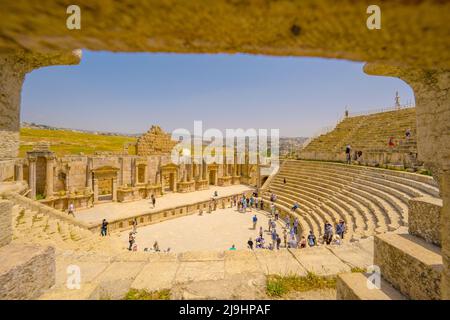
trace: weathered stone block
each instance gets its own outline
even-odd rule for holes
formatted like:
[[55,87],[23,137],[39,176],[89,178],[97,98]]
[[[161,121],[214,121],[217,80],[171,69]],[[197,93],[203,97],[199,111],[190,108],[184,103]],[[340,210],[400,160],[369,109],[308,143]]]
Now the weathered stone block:
[[360,273],[350,273],[346,274],[342,274],[338,275],[336,284],[337,294],[337,299],[340,300],[403,300],[406,298],[385,281],[381,279],[380,287],[379,289],[375,288],[370,289],[366,281],[368,280],[367,275]]
[[44,290],[48,289],[55,284],[55,252],[53,247],[45,247],[34,245],[21,246],[19,245],[11,244],[0,248],[0,299],[33,299],[38,297]]
[[419,237],[429,242],[441,246],[441,241],[440,226],[441,212],[443,203],[441,199],[430,197],[419,197],[410,200],[408,205],[409,209],[409,233]]
[[440,248],[429,243],[417,237],[407,234],[388,233],[375,236],[374,264],[380,267],[381,271],[381,276],[407,297],[414,299],[440,299],[441,287],[441,274],[443,269],[442,258]]

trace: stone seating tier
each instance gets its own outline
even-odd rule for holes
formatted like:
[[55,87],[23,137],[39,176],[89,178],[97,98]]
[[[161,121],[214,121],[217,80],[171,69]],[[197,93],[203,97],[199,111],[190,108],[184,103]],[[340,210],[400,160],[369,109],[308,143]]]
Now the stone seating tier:
[[[323,235],[323,226],[326,221],[334,223],[341,219],[345,221],[347,225],[346,239],[356,240],[373,235],[395,230],[402,226],[408,226],[408,210],[409,200],[416,197],[428,197],[434,199],[440,194],[434,180],[430,177],[411,173],[358,166],[351,166],[335,163],[311,161],[287,160],[283,164],[278,173],[265,188],[263,196],[266,203],[270,202],[270,192],[275,193],[278,197],[276,205],[283,215],[288,214],[299,217],[302,234],[306,236],[311,229],[317,236]],[[295,201],[301,205],[294,214],[290,209]]]
[[[400,109],[401,110],[378,113],[370,115],[351,117],[346,118],[337,125],[335,129],[312,140],[300,153],[300,157],[304,159],[318,159],[322,156],[312,156],[310,155],[316,153],[335,155],[343,153],[347,144],[351,145],[353,151],[363,151],[363,156],[376,152],[380,153],[387,152],[395,152],[409,154],[417,154],[416,129],[416,119],[415,108]],[[390,137],[394,137],[395,146],[389,148],[388,143]],[[405,133],[408,128],[411,130],[411,137],[406,140]],[[337,158],[334,160],[342,160]]]

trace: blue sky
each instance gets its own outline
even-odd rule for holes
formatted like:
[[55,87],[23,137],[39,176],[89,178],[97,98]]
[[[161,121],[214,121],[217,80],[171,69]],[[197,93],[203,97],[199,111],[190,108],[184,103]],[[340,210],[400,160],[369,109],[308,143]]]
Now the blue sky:
[[399,91],[402,104],[414,100],[411,88],[400,79],[370,76],[363,73],[361,63],[330,59],[241,55],[196,55],[90,52],[84,50],[82,62],[76,66],[56,66],[39,69],[27,75],[22,95],[22,121],[72,128],[131,133],[145,132],[154,123],[169,131],[178,128],[184,128],[193,131],[193,120],[203,120],[203,129],[249,128],[280,129],[281,136],[308,136],[315,133],[322,127],[335,123],[344,112],[346,105],[351,112],[393,106],[395,93]]

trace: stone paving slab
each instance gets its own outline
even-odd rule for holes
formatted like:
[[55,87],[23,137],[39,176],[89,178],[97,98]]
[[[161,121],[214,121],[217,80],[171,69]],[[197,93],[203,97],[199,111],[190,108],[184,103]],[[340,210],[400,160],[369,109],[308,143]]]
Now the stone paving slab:
[[66,260],[62,261],[57,259],[56,266],[56,286],[61,287],[66,287],[68,277],[73,275],[72,271],[67,268],[72,265],[80,268],[80,275],[81,285],[91,282],[104,271],[105,271],[109,264],[108,262],[82,262],[75,260]]
[[110,299],[122,299],[128,291],[131,285],[137,276],[141,271],[145,264],[141,262],[114,262],[98,277],[93,281],[99,284],[100,288],[100,294],[101,298]]
[[263,274],[264,270],[260,262],[256,257],[254,251],[247,250],[245,251],[225,251],[225,259],[224,263],[225,269],[225,278],[233,277],[234,275],[247,273],[252,274],[258,273]]
[[64,287],[56,289],[51,290],[45,293],[39,297],[39,300],[100,300],[100,292],[99,285],[95,283],[88,283],[82,285],[80,289],[76,289],[70,290]]
[[223,261],[224,259],[224,252],[222,251],[208,251],[204,250],[206,251],[192,251],[180,253],[178,256],[179,261]]
[[264,270],[267,275],[296,275],[303,276],[307,274],[306,270],[299,263],[289,251],[285,250],[278,251],[264,250],[256,250],[255,252],[257,258]]
[[316,248],[294,249],[289,249],[300,263],[307,271],[312,272],[318,275],[327,276],[334,275],[345,272],[350,272],[351,268],[334,255],[331,251],[324,247],[314,247]]
[[175,278],[175,283],[180,283],[192,281],[217,280],[224,279],[225,274],[225,270],[224,261],[200,261],[198,262],[180,262]]
[[178,264],[173,262],[150,262],[144,266],[131,285],[131,289],[144,289],[148,291],[153,291],[165,289],[169,289],[172,287],[178,267]]
[[[347,244],[339,246],[332,246],[328,247],[329,250],[339,258],[339,259],[348,264],[352,267],[366,268],[371,265],[373,265],[373,254],[359,246],[352,244]],[[373,238],[371,242],[373,247]]]

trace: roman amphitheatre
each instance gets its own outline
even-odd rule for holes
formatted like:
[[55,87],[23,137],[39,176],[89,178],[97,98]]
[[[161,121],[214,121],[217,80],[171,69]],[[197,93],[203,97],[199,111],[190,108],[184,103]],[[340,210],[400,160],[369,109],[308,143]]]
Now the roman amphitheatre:
[[[447,21],[450,3],[439,1],[378,1],[383,13],[382,30],[368,30],[365,21],[368,2],[340,1],[215,1],[207,5],[202,1],[81,1],[83,30],[68,30],[57,14],[67,9],[58,2],[42,1],[38,5],[9,1],[2,4],[5,15],[0,22],[0,229],[0,299],[115,299],[134,298],[133,294],[176,299],[434,299],[448,299],[450,290],[449,262],[450,174],[449,27]],[[108,152],[57,154],[50,143],[43,141],[20,153],[20,114],[22,85],[26,74],[36,69],[53,65],[76,65],[82,60],[81,49],[130,52],[210,53],[242,53],[278,56],[309,56],[366,62],[364,70],[369,75],[401,78],[414,90],[415,107],[397,106],[361,115],[346,114],[336,126],[304,143],[294,157],[280,159],[278,168],[271,170],[271,163],[251,163],[247,154],[242,162],[205,163],[173,164],[169,154],[176,143],[158,124],[149,125],[149,130],[134,141],[123,143],[120,151]],[[281,244],[280,249],[247,249],[246,239],[257,236],[251,218],[256,214],[259,226],[266,230],[274,212],[280,215],[274,227],[284,231],[286,218],[297,222],[295,239],[300,239],[312,232],[318,240],[315,246],[304,248]],[[322,242],[325,222],[334,225],[341,221],[346,224],[346,232],[340,244]],[[381,286],[374,289],[367,285],[372,266],[378,266],[381,276]],[[238,204],[243,195],[259,203],[243,210]],[[137,247],[128,251],[128,238],[133,229]],[[302,290],[292,290],[285,285],[297,281],[303,284]],[[107,236],[101,236],[103,218],[108,221]],[[78,270],[82,277],[73,281],[70,270]],[[264,238],[270,239],[270,233],[263,229]],[[350,157],[345,151],[347,145],[351,146]]]

